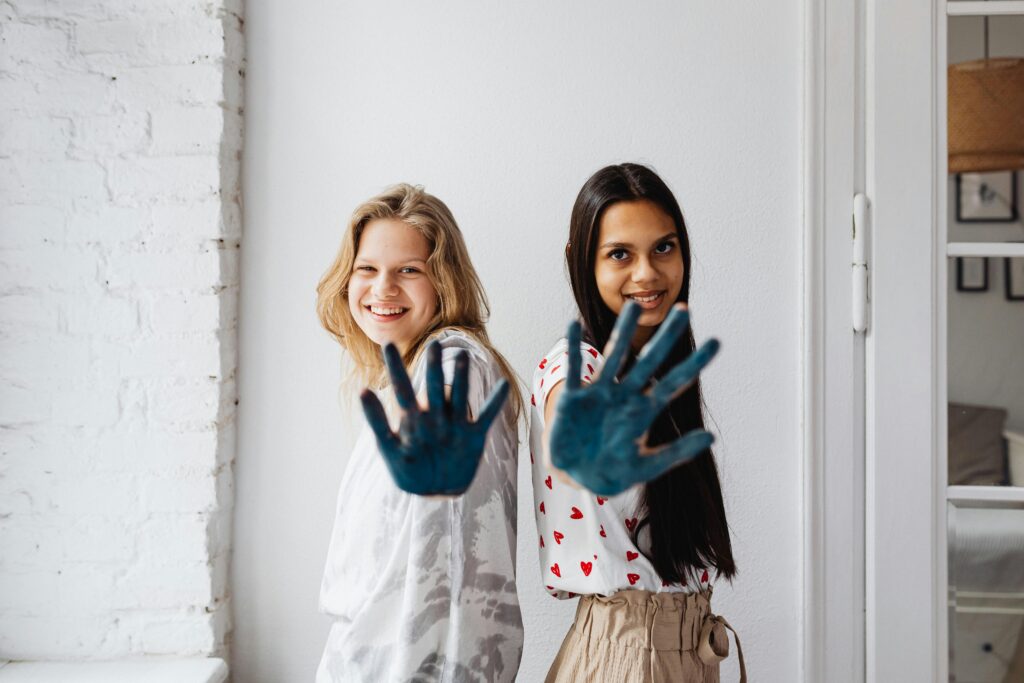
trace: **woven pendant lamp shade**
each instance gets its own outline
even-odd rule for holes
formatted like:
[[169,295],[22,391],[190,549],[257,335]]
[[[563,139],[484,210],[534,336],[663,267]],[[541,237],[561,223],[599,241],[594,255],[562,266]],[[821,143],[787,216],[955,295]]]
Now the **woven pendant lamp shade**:
[[988,58],[948,66],[948,160],[950,173],[1001,171],[1024,168],[1024,58]]

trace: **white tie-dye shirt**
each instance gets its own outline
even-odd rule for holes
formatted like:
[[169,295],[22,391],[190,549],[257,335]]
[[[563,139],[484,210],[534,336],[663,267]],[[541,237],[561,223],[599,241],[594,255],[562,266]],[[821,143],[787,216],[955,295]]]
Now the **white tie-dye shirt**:
[[[395,487],[369,428],[365,423],[341,482],[335,522],[320,597],[321,610],[335,618],[317,675],[317,683],[358,683],[514,681],[522,655],[523,630],[515,579],[516,537],[517,454],[516,429],[509,405],[491,428],[476,477],[465,494],[456,498],[428,498],[410,495]],[[449,329],[439,336],[446,382],[451,382],[457,350],[466,349],[470,354],[469,409],[476,414],[502,375],[488,352],[467,334]],[[421,361],[412,372],[413,387],[422,396],[426,367]]]

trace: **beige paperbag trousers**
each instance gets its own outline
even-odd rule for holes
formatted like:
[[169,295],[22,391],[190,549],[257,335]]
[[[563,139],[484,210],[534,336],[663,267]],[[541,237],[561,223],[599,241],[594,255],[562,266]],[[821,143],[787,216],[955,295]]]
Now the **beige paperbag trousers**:
[[[608,597],[589,595],[580,598],[574,623],[567,634],[546,678],[545,683],[719,683],[719,662],[728,655],[728,639],[726,629],[732,630],[725,620],[712,614],[710,608],[711,590],[700,593],[655,593],[639,590],[625,590]],[[738,636],[736,640],[742,683],[746,681],[745,666]]]

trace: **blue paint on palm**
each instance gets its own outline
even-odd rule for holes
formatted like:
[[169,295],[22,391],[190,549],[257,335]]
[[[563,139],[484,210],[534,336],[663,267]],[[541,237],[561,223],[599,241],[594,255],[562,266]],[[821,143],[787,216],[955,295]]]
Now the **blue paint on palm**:
[[625,359],[637,326],[640,310],[634,302],[628,302],[621,312],[611,336],[606,361],[597,379],[589,385],[581,385],[580,326],[578,322],[571,323],[568,332],[567,376],[556,406],[549,444],[552,464],[570,475],[575,481],[595,493],[604,496],[616,495],[636,484],[654,479],[670,469],[695,457],[711,446],[715,438],[705,430],[693,430],[674,441],[649,450],[645,446],[648,430],[655,419],[675,397],[687,389],[718,352],[719,342],[712,338],[647,389],[647,383],[689,326],[689,315],[685,308],[675,307],[653,337],[642,349],[633,368],[619,381],[616,377]]
[[391,430],[386,413],[377,396],[367,388],[360,396],[365,416],[376,437],[380,452],[396,485],[405,492],[418,495],[458,495],[464,492],[472,482],[482,456],[488,430],[503,406],[509,390],[508,382],[502,379],[485,403],[476,421],[470,420],[468,413],[469,356],[465,350],[456,355],[450,400],[446,400],[441,348],[439,342],[429,343],[426,353],[426,389],[428,404],[425,409],[420,406],[398,350],[392,343],[384,347],[384,358],[402,415],[397,433]]

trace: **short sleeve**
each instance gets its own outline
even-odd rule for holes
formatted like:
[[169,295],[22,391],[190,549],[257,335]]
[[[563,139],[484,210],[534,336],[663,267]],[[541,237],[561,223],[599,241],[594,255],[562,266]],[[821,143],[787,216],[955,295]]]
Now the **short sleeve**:
[[[555,346],[540,362],[534,373],[533,398],[542,416],[545,404],[552,389],[566,378],[568,370],[568,361],[567,340],[562,339]],[[586,342],[581,342],[579,350],[581,357],[581,382],[586,383],[591,382],[601,365],[604,359],[595,348]]]

